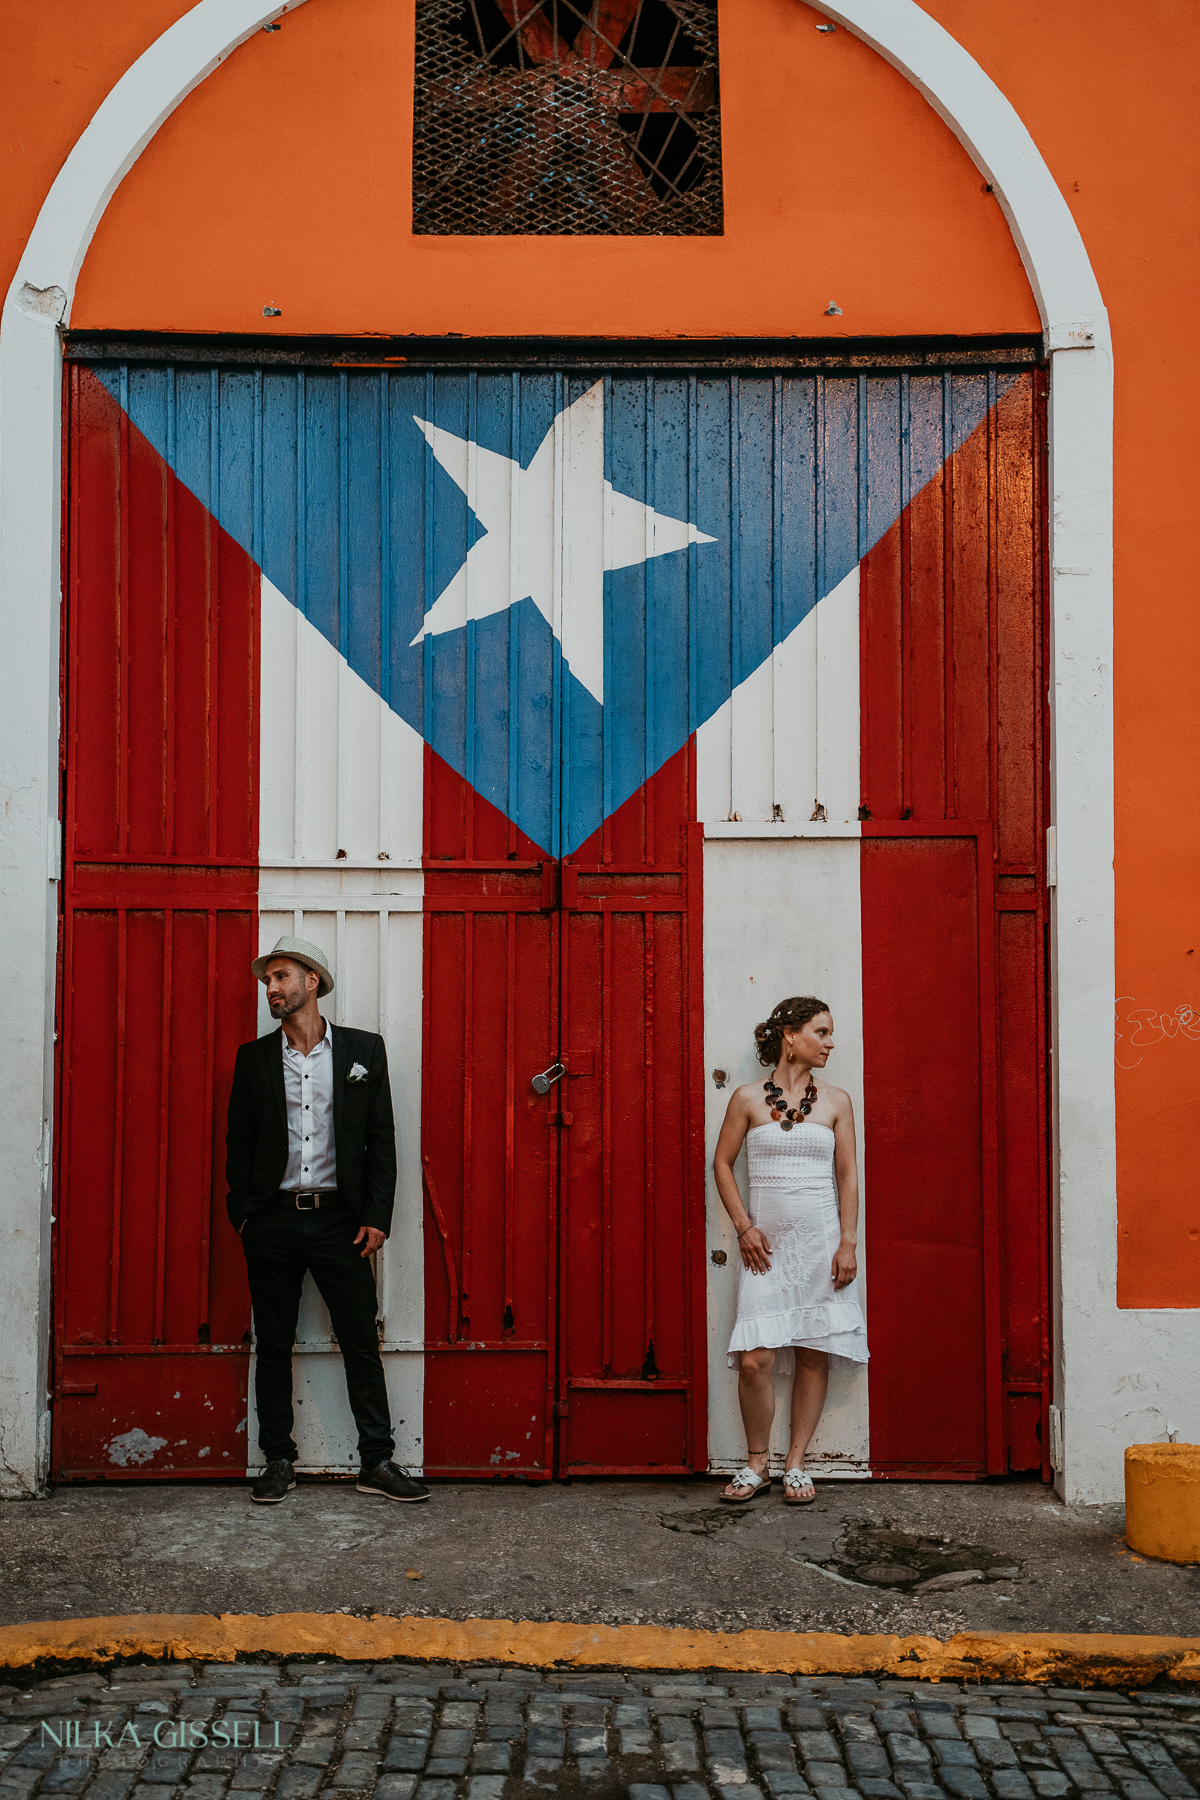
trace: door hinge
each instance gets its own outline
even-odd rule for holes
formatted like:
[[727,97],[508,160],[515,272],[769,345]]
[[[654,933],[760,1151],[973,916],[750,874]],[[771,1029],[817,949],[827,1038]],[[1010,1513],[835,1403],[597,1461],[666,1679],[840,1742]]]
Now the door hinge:
[[1049,1460],[1051,1468],[1056,1472],[1061,1472],[1064,1467],[1063,1423],[1061,1410],[1057,1405],[1051,1404],[1048,1409],[1050,1442],[1049,1451]]
[[555,1416],[559,1418],[565,1418],[569,1416],[569,1401],[565,1399],[556,1400],[555,1407]]

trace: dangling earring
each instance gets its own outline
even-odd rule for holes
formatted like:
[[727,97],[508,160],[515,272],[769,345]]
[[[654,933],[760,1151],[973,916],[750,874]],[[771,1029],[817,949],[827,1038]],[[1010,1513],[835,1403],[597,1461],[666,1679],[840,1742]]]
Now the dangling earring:
[[786,1054],[786,1061],[790,1064],[794,1064],[797,1060],[795,1053],[789,1048]]

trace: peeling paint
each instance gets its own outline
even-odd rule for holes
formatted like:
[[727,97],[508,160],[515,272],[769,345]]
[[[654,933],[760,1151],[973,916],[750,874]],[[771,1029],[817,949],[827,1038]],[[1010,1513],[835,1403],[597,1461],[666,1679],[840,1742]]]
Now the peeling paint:
[[166,1446],[167,1439],[159,1437],[151,1437],[141,1428],[134,1428],[114,1438],[105,1447],[110,1461],[121,1467],[144,1464],[151,1461],[158,1450]]
[[67,307],[67,294],[61,286],[55,285],[40,288],[28,282],[23,282],[16,299],[21,311],[32,317],[45,318],[57,324],[62,321]]

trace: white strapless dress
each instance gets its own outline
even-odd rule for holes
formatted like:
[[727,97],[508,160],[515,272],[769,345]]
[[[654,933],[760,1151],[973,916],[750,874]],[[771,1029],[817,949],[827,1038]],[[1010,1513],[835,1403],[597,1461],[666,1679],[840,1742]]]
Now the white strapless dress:
[[806,1121],[785,1133],[774,1123],[750,1127],[746,1140],[749,1174],[748,1212],[753,1223],[764,1233],[771,1247],[769,1272],[757,1273],[739,1266],[736,1321],[728,1348],[728,1365],[735,1367],[739,1351],[761,1347],[808,1347],[856,1364],[868,1361],[865,1322],[854,1283],[838,1292],[834,1287],[830,1268],[841,1234],[834,1166],[835,1137],[832,1128]]

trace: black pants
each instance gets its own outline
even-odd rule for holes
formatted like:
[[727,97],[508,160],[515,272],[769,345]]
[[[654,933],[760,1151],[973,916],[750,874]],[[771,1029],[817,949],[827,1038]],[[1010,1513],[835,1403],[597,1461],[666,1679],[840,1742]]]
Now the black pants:
[[293,1436],[292,1357],[304,1274],[309,1270],[329,1312],[343,1360],[350,1403],[358,1430],[358,1449],[364,1469],[391,1459],[394,1443],[376,1324],[376,1289],[370,1262],[352,1242],[358,1227],[348,1208],[338,1203],[323,1203],[319,1210],[303,1211],[278,1201],[250,1214],[241,1233],[250,1286],[257,1353],[255,1388],[260,1446],[265,1461],[297,1458]]

